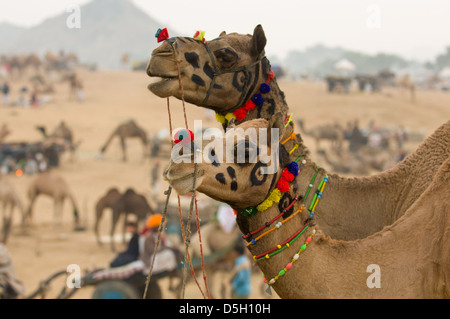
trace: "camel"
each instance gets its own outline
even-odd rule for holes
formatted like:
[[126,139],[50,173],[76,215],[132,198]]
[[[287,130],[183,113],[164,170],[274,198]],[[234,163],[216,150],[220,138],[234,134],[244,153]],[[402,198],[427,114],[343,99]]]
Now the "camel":
[[134,120],[131,119],[119,125],[112,133],[102,148],[101,147],[100,153],[103,155],[109,145],[115,136],[119,137],[121,143],[122,153],[122,160],[125,161],[127,160],[126,151],[125,138],[131,138],[135,137],[139,138],[142,142],[143,146],[143,157],[145,158],[148,153],[148,149],[149,143],[148,144],[147,134],[144,129],[138,126]]
[[320,141],[323,139],[331,141],[331,145],[336,151],[340,151],[342,149],[342,145],[345,137],[344,134],[344,130],[338,123],[332,124],[326,124],[315,127],[308,130],[305,129],[303,120],[297,120],[297,124],[299,125],[301,131],[304,135],[312,137],[316,143],[316,148],[319,149],[320,147]]
[[402,92],[408,92],[410,96],[411,102],[414,103],[415,99],[415,83],[412,81],[410,76],[408,75],[410,74],[406,74],[396,80],[395,82],[397,86],[398,87],[399,87]]
[[[20,211],[23,219],[25,215],[24,207],[22,202],[15,188],[11,182],[4,176],[0,175],[0,200],[3,204],[3,214],[2,212],[3,225],[0,238],[0,243],[6,244],[12,223],[13,213],[16,206]],[[8,205],[10,209],[8,215]]]
[[46,128],[43,126],[38,126],[36,127],[43,135],[45,139],[43,143],[44,148],[48,147],[53,144],[61,145],[65,149],[70,150],[72,161],[74,158],[76,149],[77,149],[81,142],[81,141],[75,143],[74,141],[72,129],[66,125],[65,121],[61,121],[59,125],[53,130],[51,134],[47,134]]
[[[263,145],[258,137],[258,148],[267,147],[267,153],[271,153],[273,148],[279,148],[279,170],[265,174],[260,169],[269,165],[261,160],[261,155],[253,162],[239,163],[220,161],[213,163],[198,160],[199,156],[219,147],[226,149],[227,141],[231,139],[235,148],[241,143],[253,143],[245,133],[248,129],[257,129],[259,137],[260,129],[284,129],[284,117],[279,112],[269,122],[263,119],[250,120],[235,126],[230,122],[229,127],[243,130],[229,130],[213,145],[200,141],[195,142],[201,152],[183,153],[172,159],[163,176],[179,194],[185,194],[194,189],[217,200],[227,203],[237,211],[237,224],[248,242],[248,248],[265,277],[266,282],[282,298],[450,298],[450,213],[450,189],[450,121],[444,124],[421,145],[416,152],[392,169],[377,175],[376,179],[370,178],[354,179],[328,173],[311,161],[306,146],[302,145],[297,154],[288,154],[288,148],[268,138],[267,145]],[[429,160],[435,163],[430,182],[420,192],[420,197],[408,195],[409,188],[420,188],[413,180],[424,181],[431,175],[413,164],[418,162],[422,167]],[[366,224],[378,224],[378,230],[370,226],[371,233],[360,239],[338,239],[334,234],[345,232],[351,234],[360,233]],[[399,218],[395,218],[402,206],[407,206],[406,210]],[[311,197],[307,197],[308,187],[312,189]],[[281,194],[276,201],[275,189]],[[195,170],[199,173],[194,181]],[[318,177],[312,182],[311,176]],[[404,176],[403,171],[410,173]]]
[[0,129],[0,142],[1,144],[4,140],[11,132],[7,124],[3,124],[1,128]]
[[319,149],[317,153],[321,155],[324,159],[326,163],[330,165],[331,171],[338,173],[348,174],[355,175],[364,175],[364,176],[369,174],[369,167],[362,159],[357,157],[352,154],[347,154],[347,157],[342,156],[341,152],[339,160],[333,160],[329,158],[327,153],[324,149]]
[[[286,118],[288,110],[284,95],[279,89],[275,78],[266,76],[270,73],[270,64],[264,56],[265,36],[261,26],[256,26],[253,35],[227,34],[223,32],[218,38],[206,43],[197,42],[189,38],[172,38],[164,41],[162,45],[153,51],[147,69],[147,74],[152,77],[159,77],[163,80],[152,83],[147,88],[159,97],[173,96],[182,99],[178,85],[178,66],[181,70],[185,101],[203,107],[216,111],[217,117],[225,129],[232,121],[238,124],[257,118],[269,120],[280,112],[282,118]],[[449,130],[450,122],[446,122],[421,144],[417,150],[400,163],[387,171],[367,177],[359,178],[347,178],[336,175],[330,175],[331,182],[327,189],[327,199],[321,202],[321,212],[315,218],[321,227],[321,231],[337,240],[355,241],[372,235],[397,221],[414,208],[436,181],[440,168],[449,156]],[[259,191],[257,186],[252,188],[253,193],[240,196],[234,194],[232,189],[226,194],[223,182],[238,190],[236,179],[229,181],[222,179],[230,172],[222,170],[225,165],[220,166],[222,176],[214,182],[221,184],[220,192],[214,188],[205,189],[205,194],[214,198],[228,202],[234,208],[244,208],[244,204],[237,199],[251,201],[255,204],[264,199],[267,191]],[[308,151],[302,144],[301,136],[297,134],[295,138],[285,144],[281,149],[293,149],[296,145],[300,145],[291,153],[291,157],[306,155],[305,175],[313,175],[317,165],[308,160]],[[256,107],[252,107],[251,103],[244,108],[239,108],[247,98],[258,92],[258,87],[252,83],[264,83],[266,80],[272,90],[264,94],[264,102]],[[181,174],[179,179],[164,173],[172,185],[176,183],[179,192],[192,189],[192,165],[188,176]],[[245,217],[238,213],[238,224],[245,229],[250,229]],[[286,128],[281,127],[280,136],[287,137],[285,132],[293,129],[292,124]],[[200,170],[199,185],[205,175],[204,170]],[[236,173],[232,176],[250,176]],[[239,198],[230,201],[231,195]],[[181,165],[171,165],[172,170]],[[240,72],[243,76],[237,81]],[[324,175],[324,170],[317,171]],[[256,175],[253,182],[258,182]]]
[[102,244],[100,239],[99,232],[99,226],[101,218],[103,214],[103,211],[108,208],[112,209],[112,207],[115,202],[121,198],[121,194],[117,188],[113,187],[114,188],[109,189],[106,194],[99,199],[98,200],[95,207],[96,217],[94,229],[94,231],[96,235],[97,242],[100,246]]
[[[149,76],[161,79],[148,85],[148,89],[157,96],[164,98],[172,96],[181,100],[178,74],[179,69],[183,88],[183,97],[186,102],[202,107],[214,110],[217,118],[226,129],[231,121],[236,124],[259,118],[269,120],[279,113],[286,120],[290,112],[283,93],[278,86],[276,78],[271,76],[269,60],[264,56],[264,48],[267,42],[262,25],[257,25],[252,35],[222,32],[218,38],[205,43],[184,37],[169,38],[153,51],[146,71]],[[323,208],[327,213],[318,215],[323,230],[335,239],[352,240],[364,238],[390,225],[405,213],[423,194],[432,182],[438,169],[449,156],[448,137],[448,123],[446,123],[422,144],[415,153],[411,154],[403,161],[387,171],[370,176],[350,179],[337,176],[335,182],[339,187],[330,191],[334,195],[327,195],[339,200]],[[297,134],[282,146],[292,152],[292,156],[299,156],[306,153],[301,136]],[[287,126],[281,128],[280,135],[286,140],[293,128],[292,120]],[[271,90],[265,93],[260,92],[263,83],[267,83]],[[258,103],[250,103],[250,96]],[[225,171],[222,176],[230,176]],[[339,214],[331,213],[338,210]],[[326,200],[322,207],[327,205]]]
[[113,238],[116,225],[121,216],[124,215],[123,238],[125,241],[125,226],[128,219],[128,215],[132,214],[136,216],[138,225],[145,221],[148,216],[155,213],[144,196],[135,192],[132,188],[127,189],[122,195],[117,189],[113,188],[107,192],[107,194],[99,199],[96,205],[96,216],[95,227],[94,227],[98,243],[101,245],[98,229],[103,212],[105,208],[111,208],[112,212],[112,222],[110,234],[111,240],[111,247],[112,251],[115,251],[115,243]]
[[54,227],[62,223],[62,214],[64,201],[67,197],[71,201],[73,209],[73,213],[75,221],[75,229],[80,229],[79,211],[77,202],[69,186],[64,178],[55,172],[50,170],[51,171],[42,172],[32,180],[28,188],[29,205],[26,214],[27,222],[31,223],[33,206],[38,196],[42,194],[52,197],[54,201]]
[[[205,264],[205,272],[207,276],[207,284],[212,298],[214,298],[215,291],[214,284],[215,282],[214,277],[221,272],[222,290],[221,298],[225,298],[225,286],[228,286],[228,282],[229,278],[225,275],[232,271],[237,256],[233,248],[243,240],[239,235],[239,231],[238,227],[234,227],[233,231],[230,233],[225,232],[217,220],[213,220],[201,227],[202,247]],[[199,268],[199,261],[201,257],[199,236],[197,231],[192,234],[190,245],[190,254],[194,264],[194,267]],[[180,251],[184,251],[184,245],[180,247]]]

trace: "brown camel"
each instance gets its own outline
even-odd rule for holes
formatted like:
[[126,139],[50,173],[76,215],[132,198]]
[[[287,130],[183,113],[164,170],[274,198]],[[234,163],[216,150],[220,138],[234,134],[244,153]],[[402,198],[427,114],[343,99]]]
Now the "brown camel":
[[102,244],[100,239],[99,232],[99,226],[101,218],[105,209],[109,208],[112,209],[113,204],[121,198],[121,194],[117,188],[112,188],[107,191],[107,193],[98,200],[95,207],[96,217],[94,229],[96,236],[97,241],[100,246]]
[[344,156],[341,152],[339,160],[334,160],[330,159],[326,151],[321,148],[318,152],[324,159],[327,164],[330,165],[331,172],[339,173],[364,176],[369,174],[369,166],[362,159],[357,157],[352,154],[345,154],[349,156]]
[[406,74],[396,80],[396,84],[402,92],[406,92],[409,93],[411,101],[412,102],[416,101],[415,100],[415,84],[412,80],[409,74]]
[[128,219],[128,215],[132,214],[136,216],[138,225],[143,223],[148,216],[155,213],[144,196],[135,192],[132,188],[128,189],[121,195],[117,189],[113,188],[108,191],[106,195],[99,199],[96,206],[96,214],[95,231],[98,243],[101,244],[98,229],[100,220],[104,209],[107,208],[111,208],[112,212],[112,221],[110,234],[111,238],[111,249],[115,252],[115,243],[113,239],[115,228],[121,216],[124,216],[123,237],[125,241],[125,226]]
[[38,126],[36,127],[43,135],[45,139],[43,143],[43,147],[48,147],[53,144],[61,145],[63,149],[70,149],[72,161],[74,158],[76,149],[77,149],[81,142],[74,143],[73,133],[72,129],[66,125],[65,121],[61,121],[59,125],[53,130],[51,134],[47,134],[46,128],[42,126]]
[[[17,207],[20,211],[23,219],[25,215],[24,207],[20,198],[13,184],[4,176],[0,175],[0,200],[3,204],[3,209],[2,217],[3,221],[2,226],[3,224],[0,234],[0,243],[6,243],[11,228],[14,209]],[[8,212],[8,205],[9,207],[9,215]]]
[[[229,34],[222,32],[218,38],[205,43],[182,37],[169,38],[153,51],[147,69],[147,74],[152,77],[158,77],[162,79],[148,85],[149,90],[160,97],[172,96],[181,99],[179,87],[178,70],[179,66],[186,102],[214,110],[225,127],[236,117],[235,124],[257,118],[269,120],[279,113],[285,118],[290,114],[284,94],[279,88],[275,77],[270,78],[270,62],[263,56],[266,39],[262,26],[258,25],[254,30],[253,35]],[[448,141],[448,122],[440,128],[420,146],[418,150],[392,169],[385,172],[366,177],[349,179],[337,176],[334,184],[341,187],[331,191],[338,201],[325,207],[326,213],[319,216],[321,227],[325,232],[337,239],[353,240],[366,237],[380,230],[402,216],[425,191],[433,180],[438,169],[449,155]],[[247,109],[244,115],[238,113],[238,118],[232,113],[257,93],[260,85],[266,81],[272,90],[262,94],[264,100],[262,105]],[[284,144],[284,148],[292,151],[292,156],[299,156],[306,153],[306,148],[302,147],[302,137],[298,135]],[[293,128],[292,122],[279,133],[285,140]],[[225,171],[222,176],[230,176]],[[370,196],[366,193],[370,188]],[[359,198],[365,199],[355,202]],[[301,146],[294,149],[297,144]],[[335,214],[335,210],[341,213]]]
[[122,151],[122,156],[123,162],[127,160],[126,151],[125,138],[131,138],[135,137],[139,138],[142,142],[143,146],[143,155],[144,159],[147,156],[149,143],[148,144],[147,134],[144,129],[138,126],[134,120],[130,119],[124,123],[120,124],[112,133],[100,151],[102,155],[103,154],[115,136],[116,136],[120,139]]
[[1,144],[4,140],[11,132],[7,124],[3,124],[1,128],[0,129],[0,142]]
[[69,186],[64,178],[55,172],[50,170],[39,174],[38,176],[33,179],[29,186],[28,191],[29,204],[26,217],[31,224],[33,206],[37,198],[37,196],[43,194],[52,197],[54,201],[54,227],[57,223],[61,224],[62,220],[62,214],[64,201],[67,197],[71,201],[73,209],[73,213],[75,221],[75,230],[80,226],[78,204]]
[[[448,186],[450,182],[450,120],[443,125],[420,146],[416,152],[392,169],[378,175],[374,178],[350,179],[327,173],[310,160],[306,147],[302,145],[297,154],[287,155],[285,147],[268,139],[268,153],[273,146],[280,149],[279,164],[281,168],[294,169],[292,162],[298,161],[302,165],[286,188],[277,183],[286,170],[280,169],[273,173],[264,174],[260,168],[267,167],[258,155],[256,162],[236,163],[217,162],[213,165],[204,161],[196,164],[184,160],[199,158],[197,154],[184,153],[169,164],[164,176],[179,194],[185,194],[193,188],[213,198],[227,203],[238,211],[237,222],[242,234],[248,234],[249,249],[268,282],[281,298],[450,298],[450,252],[448,248],[450,241],[450,192]],[[226,140],[232,139],[235,150],[240,143],[250,142],[247,134],[228,129],[222,139],[217,139],[217,144],[205,143],[201,148],[203,153],[209,153],[211,148],[226,147]],[[284,129],[283,116],[278,113],[269,123],[262,119],[247,121],[235,127],[245,130],[267,128]],[[333,234],[347,232],[352,238],[356,230],[360,235],[363,228],[371,230],[366,237],[358,240],[339,240]],[[277,203],[272,201],[275,187],[285,193]],[[419,197],[410,195],[412,187],[421,192]],[[262,226],[264,231],[271,230],[265,236],[262,231],[249,234]],[[415,180],[422,182],[431,177],[424,189]],[[257,212],[249,216],[244,214],[257,206]],[[428,160],[435,163],[431,176]],[[309,185],[313,183],[311,197],[307,197]],[[397,218],[402,206],[407,206],[406,211]],[[196,185],[193,177],[196,166],[198,170]],[[293,201],[295,195],[300,195],[301,200]],[[368,224],[377,224],[377,227],[363,227]],[[318,178],[312,183],[312,178],[316,173]],[[268,205],[258,206],[270,200]],[[274,226],[267,222],[275,220]],[[292,202],[293,208],[286,208]]]
[[321,140],[329,140],[333,149],[337,151],[341,151],[344,138],[344,130],[338,123],[332,124],[325,124],[317,126],[308,130],[305,129],[304,122],[303,120],[298,120],[297,122],[299,126],[300,130],[304,135],[312,137],[316,143],[316,148],[319,149]]
[[[214,284],[216,282],[214,279],[219,273],[222,285],[222,291],[229,283],[229,277],[226,276],[232,271],[237,255],[233,248],[237,244],[242,240],[239,235],[239,230],[236,226],[231,233],[226,233],[217,220],[212,220],[201,227],[202,248],[205,264],[205,271],[207,278],[207,284],[212,298],[214,298],[215,291]],[[190,245],[190,253],[195,268],[200,269],[201,259],[200,242],[198,232],[192,234]],[[184,244],[179,251],[185,251]],[[224,291],[221,298],[225,298]],[[200,271],[196,271],[200,274]]]

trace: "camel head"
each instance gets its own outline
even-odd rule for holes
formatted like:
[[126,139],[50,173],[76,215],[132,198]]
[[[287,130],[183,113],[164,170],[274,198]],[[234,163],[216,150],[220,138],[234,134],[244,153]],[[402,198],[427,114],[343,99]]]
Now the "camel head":
[[199,106],[208,108],[223,114],[240,107],[257,92],[261,83],[265,82],[270,72],[270,66],[268,61],[264,56],[264,48],[266,44],[266,38],[262,27],[258,25],[254,30],[253,35],[244,35],[235,33],[227,34],[223,31],[218,38],[205,42],[194,40],[194,38],[182,37],[169,38],[153,51],[147,66],[147,73],[150,77],[161,78],[148,86],[149,90],[159,97],[166,97],[173,96],[181,100],[179,77],[180,75],[185,99],[188,102]]
[[[189,193],[194,189],[216,200],[224,202],[236,209],[242,209],[263,202],[277,182],[277,177],[281,176],[281,168],[290,158],[278,142],[282,134],[278,132],[285,126],[280,113],[269,122],[264,119],[256,119],[244,122],[238,125],[233,125],[221,136],[217,136],[211,141],[200,141],[196,139],[192,142],[178,148],[174,147],[169,165],[163,174],[164,179],[181,195]],[[195,188],[193,188],[194,182],[194,176],[196,176]]]

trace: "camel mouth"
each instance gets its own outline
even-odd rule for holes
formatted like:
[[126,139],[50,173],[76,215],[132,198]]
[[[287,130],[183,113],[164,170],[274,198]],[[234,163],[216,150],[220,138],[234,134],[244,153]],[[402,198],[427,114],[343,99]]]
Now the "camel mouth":
[[147,87],[151,92],[160,97],[168,97],[172,95],[177,89],[179,85],[178,76],[151,76],[153,77],[157,77],[158,79],[154,82],[150,83]]
[[[180,195],[184,195],[189,193],[193,191],[194,177],[194,172],[188,174],[182,175],[178,175],[172,176],[169,171],[164,171],[163,175],[163,179],[169,183]],[[195,188],[196,190],[201,184],[204,177],[204,170],[198,170]]]

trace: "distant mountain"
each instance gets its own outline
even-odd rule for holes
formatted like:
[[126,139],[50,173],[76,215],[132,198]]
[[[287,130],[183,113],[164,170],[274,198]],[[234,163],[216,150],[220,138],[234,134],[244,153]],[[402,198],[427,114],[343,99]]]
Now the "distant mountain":
[[[48,19],[36,26],[28,29],[20,29],[4,23],[0,25],[0,35],[2,42],[8,44],[0,46],[0,53],[29,53],[34,52],[42,56],[49,50],[55,53],[62,51],[76,53],[83,63],[97,63],[99,68],[117,68],[121,67],[120,60],[124,53],[128,53],[131,60],[145,60],[149,58],[152,50],[158,46],[154,36],[157,30],[162,25],[138,8],[130,0],[94,0],[81,7],[80,14],[81,28],[71,28],[67,27],[67,21],[72,12],[64,12],[59,15]],[[9,41],[3,41],[5,33]]]
[[2,47],[7,46],[12,42],[23,34],[27,29],[5,22],[1,23],[0,24],[0,38],[2,42]]

